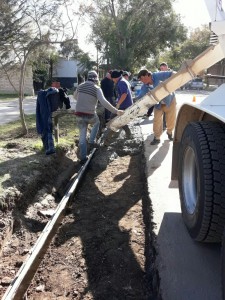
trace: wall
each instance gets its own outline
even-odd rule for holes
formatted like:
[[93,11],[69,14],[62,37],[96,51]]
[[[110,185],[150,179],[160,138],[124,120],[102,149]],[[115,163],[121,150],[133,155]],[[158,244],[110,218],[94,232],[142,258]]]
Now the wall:
[[[16,93],[14,89],[10,83],[7,77],[1,69],[0,70],[0,93],[3,94],[14,94]],[[25,80],[24,93],[27,95],[34,95],[33,82],[33,76],[31,67],[28,67],[25,76]],[[11,71],[10,76],[10,81],[11,79],[13,83],[17,90],[18,91],[19,91],[19,87],[20,73],[18,69],[14,69],[14,71]]]

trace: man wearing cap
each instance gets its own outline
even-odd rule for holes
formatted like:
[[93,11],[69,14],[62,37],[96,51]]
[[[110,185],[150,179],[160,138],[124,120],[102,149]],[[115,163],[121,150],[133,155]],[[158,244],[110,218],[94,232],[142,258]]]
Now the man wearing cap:
[[162,64],[161,62],[159,67],[160,71],[170,71],[170,68],[168,68],[168,64],[166,62],[162,62]]
[[121,109],[123,110],[127,108],[133,104],[133,103],[130,86],[129,85],[127,81],[122,77],[123,71],[113,70],[111,74],[111,77],[114,82],[116,86],[117,94],[116,107]]
[[100,121],[96,111],[97,104],[98,100],[107,109],[118,116],[123,114],[123,111],[116,108],[111,105],[105,98],[103,94],[102,90],[97,84],[99,80],[96,71],[88,71],[87,81],[79,85],[74,94],[74,97],[77,101],[76,105],[75,114],[77,119],[77,123],[79,130],[79,139],[80,159],[80,163],[83,164],[87,159],[87,141],[86,143],[87,135],[87,129],[89,124],[93,126],[90,133],[89,142],[90,150],[96,146],[95,141],[99,129]]
[[[175,126],[176,116],[176,102],[175,93],[171,93],[163,99],[162,99],[159,104],[154,105],[154,115],[153,126],[154,138],[152,142],[151,141],[151,145],[155,145],[160,143],[160,138],[162,134],[163,130],[163,121],[162,123],[163,114],[165,111],[167,128],[167,133],[169,140],[173,141],[173,137],[172,133]],[[174,71],[156,72],[151,73],[151,72],[146,69],[144,69],[139,72],[138,77],[143,83],[149,82],[149,83],[153,85],[154,88],[160,84],[160,82],[161,82],[167,79],[172,76],[175,72]]]
[[[112,70],[108,71],[105,77],[101,80],[101,84],[100,85],[103,92],[103,94],[106,99],[111,105],[115,106],[114,93],[114,83],[111,78],[111,74]],[[105,109],[105,120],[106,122],[109,121],[111,113],[109,110]]]
[[129,73],[127,71],[123,71],[123,75],[122,73],[123,78],[125,78],[128,82],[129,80]]
[[129,81],[129,77],[130,75],[128,71],[123,71],[123,74],[122,75],[124,79],[126,79],[127,82],[131,90],[131,85]]

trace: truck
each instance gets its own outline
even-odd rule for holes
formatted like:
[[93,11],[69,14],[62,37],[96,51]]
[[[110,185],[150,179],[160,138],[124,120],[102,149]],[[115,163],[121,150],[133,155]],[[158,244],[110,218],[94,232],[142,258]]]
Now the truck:
[[[192,239],[199,242],[216,243],[222,242],[221,258],[223,300],[225,297],[225,84],[222,84],[213,92],[200,103],[184,103],[181,107],[178,114],[174,134],[171,179],[178,180],[182,217],[186,227]],[[210,28],[212,32],[212,42],[209,48],[192,60],[184,62],[178,72],[162,83],[136,102],[124,112],[122,116],[112,119],[107,125],[111,130],[116,131],[121,127],[128,123],[137,117],[143,115],[148,108],[158,103],[166,96],[199,75],[204,73],[209,67],[225,58],[225,14],[221,0],[204,0],[211,18]]]
[[[222,84],[213,92],[199,104],[196,103],[184,104],[178,114],[175,128],[173,148],[172,169],[172,179],[177,179],[178,181],[182,217],[186,227],[192,239],[199,242],[214,243],[218,243],[222,242],[221,257],[221,282],[223,299],[225,299],[225,194],[225,100],[225,84]],[[225,15],[222,5],[222,1],[215,1],[205,0],[210,16],[212,21],[210,25],[215,44],[220,46],[225,56]]]

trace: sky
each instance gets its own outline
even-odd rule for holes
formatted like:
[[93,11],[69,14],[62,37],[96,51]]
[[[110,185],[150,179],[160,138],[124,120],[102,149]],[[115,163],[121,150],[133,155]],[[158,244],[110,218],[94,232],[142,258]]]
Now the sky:
[[182,16],[181,21],[186,27],[195,28],[199,27],[206,24],[208,25],[211,20],[204,0],[175,0],[173,4],[174,9],[176,13],[181,15]]
[[[181,22],[187,27],[191,29],[193,29],[201,26],[202,25],[208,25],[211,20],[204,0],[175,0],[173,4],[174,9],[176,13],[181,15]],[[86,37],[87,33],[91,31],[86,26],[82,25],[83,26],[78,27],[78,42],[80,47],[84,52],[88,52],[93,59],[96,60],[97,58],[97,50],[96,50],[94,45],[87,42]]]

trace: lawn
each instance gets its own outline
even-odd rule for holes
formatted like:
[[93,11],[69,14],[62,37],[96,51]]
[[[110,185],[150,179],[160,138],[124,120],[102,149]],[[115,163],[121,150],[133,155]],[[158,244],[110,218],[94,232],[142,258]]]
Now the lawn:
[[18,99],[18,94],[0,94],[0,101],[6,101]]
[[[31,115],[25,115],[25,118],[28,130],[28,136],[22,136],[22,129],[20,120],[14,121],[0,126],[0,147],[4,147],[10,140],[14,142],[18,141],[18,142],[22,140],[28,146],[32,147],[39,148],[42,143],[40,135],[37,134],[36,127],[36,115],[35,114]],[[59,119],[59,140],[58,147],[72,146],[78,138],[78,132],[75,115],[68,115],[70,114],[64,116]]]

